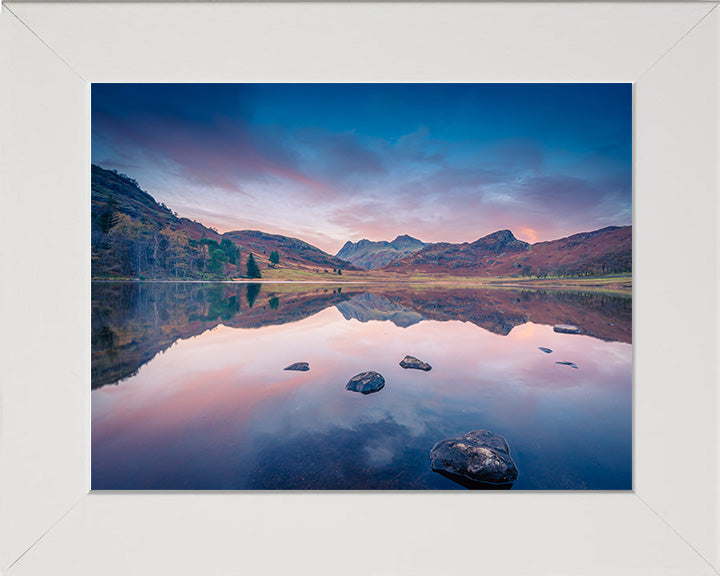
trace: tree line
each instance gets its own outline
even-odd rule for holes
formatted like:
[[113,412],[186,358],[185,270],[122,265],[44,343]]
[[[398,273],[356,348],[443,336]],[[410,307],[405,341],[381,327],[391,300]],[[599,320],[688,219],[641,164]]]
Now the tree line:
[[[217,280],[241,276],[261,278],[262,274],[259,266],[251,251],[242,259],[241,248],[229,239],[223,238],[220,242],[207,238],[196,240],[190,237],[184,230],[165,225],[150,223],[116,210],[112,198],[104,206],[93,210],[92,253],[92,276],[98,278],[173,279],[177,280],[200,279]],[[280,261],[278,255],[274,264]]]

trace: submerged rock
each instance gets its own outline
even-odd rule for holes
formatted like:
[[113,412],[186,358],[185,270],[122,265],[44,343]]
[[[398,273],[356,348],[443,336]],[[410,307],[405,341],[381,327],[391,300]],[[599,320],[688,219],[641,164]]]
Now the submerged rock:
[[567,361],[557,361],[556,364],[569,366],[576,369],[579,369],[579,365],[578,367],[575,363]]
[[430,456],[432,469],[453,479],[457,477],[473,483],[487,484],[491,487],[510,487],[517,478],[518,471],[509,453],[509,447],[507,441],[501,436],[485,429],[470,432],[459,438],[446,439],[439,442],[431,449]]
[[408,355],[406,355],[399,364],[402,368],[407,369],[416,369],[425,371],[429,371],[432,367],[427,363],[422,361],[415,357]]
[[306,371],[310,370],[308,362],[296,362],[284,368],[284,370],[299,371]]
[[358,392],[365,394],[376,392],[383,388],[385,384],[385,378],[380,374],[373,371],[369,371],[358,374],[350,379],[346,385],[346,390]]
[[545,353],[549,353],[548,354],[553,352],[553,350],[545,347],[538,347],[538,349]]
[[558,324],[553,327],[554,332],[560,333],[573,334],[579,334],[580,330],[577,326],[573,325],[563,324]]

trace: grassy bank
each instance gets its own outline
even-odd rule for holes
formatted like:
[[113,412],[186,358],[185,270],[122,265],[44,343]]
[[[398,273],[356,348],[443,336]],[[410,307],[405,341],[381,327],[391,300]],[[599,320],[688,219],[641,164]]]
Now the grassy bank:
[[262,280],[342,283],[346,282],[436,284],[464,286],[511,287],[525,288],[570,289],[619,293],[630,295],[632,290],[632,278],[631,274],[619,275],[574,277],[549,277],[541,278],[519,277],[481,277],[427,274],[402,275],[370,270],[366,271],[343,271],[342,276],[335,273],[317,273],[311,270],[301,270],[285,268],[269,268],[262,271],[263,275]]

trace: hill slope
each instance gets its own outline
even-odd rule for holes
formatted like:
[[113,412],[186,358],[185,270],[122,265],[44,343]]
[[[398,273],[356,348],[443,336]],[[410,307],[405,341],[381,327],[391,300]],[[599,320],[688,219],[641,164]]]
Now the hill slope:
[[270,254],[273,250],[278,252],[281,266],[297,269],[331,269],[357,270],[357,268],[347,261],[331,255],[312,245],[296,238],[262,232],[254,230],[227,231],[222,237],[230,240],[253,252],[262,263],[268,259]]
[[219,279],[241,276],[245,273],[244,264],[251,253],[262,269],[269,266],[270,252],[277,251],[280,257],[279,268],[310,269],[325,268],[357,270],[354,266],[298,239],[255,231],[238,231],[222,234],[195,221],[180,217],[139,187],[138,183],[129,177],[93,164],[91,168],[92,278],[204,279]]

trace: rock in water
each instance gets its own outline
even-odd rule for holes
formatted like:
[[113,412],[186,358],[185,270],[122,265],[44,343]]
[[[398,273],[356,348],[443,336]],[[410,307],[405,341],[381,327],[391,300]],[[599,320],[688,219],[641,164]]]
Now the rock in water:
[[545,353],[549,353],[548,354],[553,352],[553,350],[545,347],[538,347],[538,349]]
[[407,369],[416,369],[425,371],[429,371],[432,367],[428,364],[410,355],[406,355],[399,364],[402,368]]
[[479,430],[470,432],[459,438],[446,439],[435,444],[430,453],[432,470],[452,476],[457,476],[475,482],[497,486],[509,486],[517,479],[518,471],[509,453],[509,447],[507,442],[502,436],[486,430]]
[[580,369],[579,368],[575,363],[567,361],[557,361],[556,364],[569,366],[576,369]]
[[376,392],[383,388],[385,384],[385,378],[380,374],[373,371],[368,371],[359,374],[350,379],[346,385],[346,390],[358,392],[365,394]]
[[296,362],[284,368],[284,370],[299,371],[306,371],[310,370],[308,362]]
[[560,333],[573,334],[579,334],[580,330],[577,326],[564,324],[558,324],[553,327],[554,332]]

